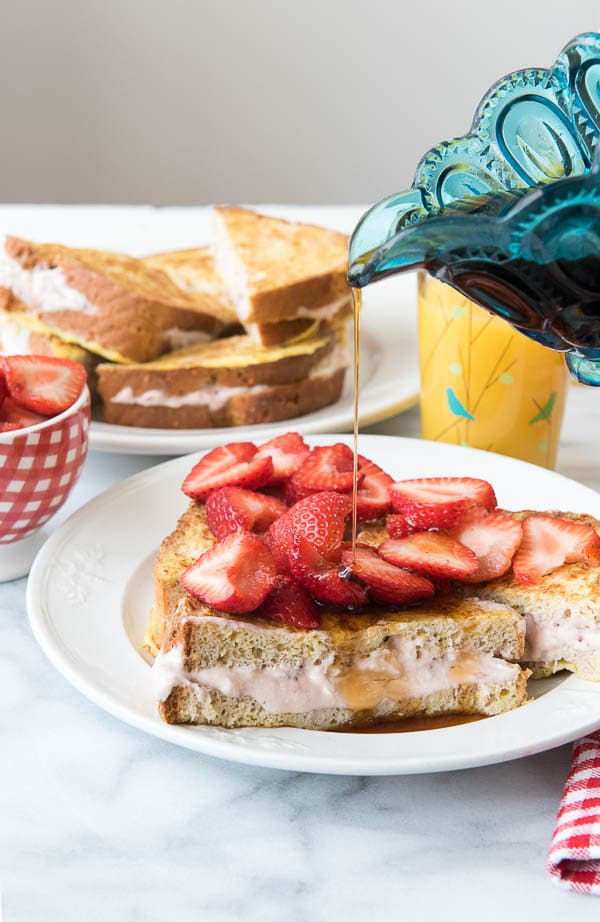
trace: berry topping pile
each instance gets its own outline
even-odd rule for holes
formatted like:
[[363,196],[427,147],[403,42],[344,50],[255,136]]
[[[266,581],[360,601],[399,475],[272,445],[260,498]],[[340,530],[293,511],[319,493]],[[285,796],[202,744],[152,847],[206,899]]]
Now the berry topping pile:
[[86,374],[82,365],[67,359],[35,355],[16,355],[12,356],[0,356],[0,433],[29,427],[61,413],[70,407],[79,396],[86,382]]
[[360,612],[366,605],[404,607],[431,597],[455,583],[484,583],[512,572],[514,580],[525,585],[538,583],[545,575],[567,563],[600,566],[600,539],[593,528],[553,514],[530,514],[521,521],[510,513],[498,509],[494,490],[486,480],[463,477],[426,478],[397,481],[366,457],[358,455],[357,521],[365,532],[352,553],[351,540],[353,453],[344,442],[310,449],[298,433],[287,433],[259,446],[249,442],[231,443],[209,452],[194,466],[183,483],[183,493],[205,504],[208,524],[217,542],[181,575],[181,584],[186,590],[216,610],[233,614],[250,614],[301,629],[317,629],[322,605]]

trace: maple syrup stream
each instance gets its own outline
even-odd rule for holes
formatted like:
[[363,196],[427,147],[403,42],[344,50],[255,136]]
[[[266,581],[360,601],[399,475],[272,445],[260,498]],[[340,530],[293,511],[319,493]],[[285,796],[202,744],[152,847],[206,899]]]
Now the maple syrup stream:
[[[362,288],[352,288],[354,331],[354,351],[353,374],[354,399],[353,406],[353,480],[352,503],[352,562],[354,565],[356,544],[357,524],[358,424],[360,357],[359,353],[360,335],[360,324],[362,301]],[[396,733],[420,731],[450,727],[481,719],[479,715],[448,714],[434,717],[420,716],[393,721],[372,726],[342,728],[337,732],[364,733]]]
[[354,340],[353,385],[354,389],[353,416],[353,480],[352,503],[352,564],[355,564],[355,557],[357,526],[357,501],[358,449],[358,417],[359,395],[359,375],[360,357],[359,353],[360,335],[360,322],[362,302],[362,288],[352,288],[354,332]]

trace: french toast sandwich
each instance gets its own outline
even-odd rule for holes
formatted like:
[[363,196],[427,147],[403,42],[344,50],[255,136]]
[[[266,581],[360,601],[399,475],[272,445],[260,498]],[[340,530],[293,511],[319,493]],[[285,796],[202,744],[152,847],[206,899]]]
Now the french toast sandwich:
[[155,603],[146,644],[155,655],[153,681],[160,714],[167,722],[244,726],[292,726],[314,729],[359,728],[412,716],[495,715],[527,702],[526,678],[569,668],[584,678],[599,679],[600,622],[596,601],[600,584],[600,522],[589,516],[566,513],[499,510],[491,484],[471,478],[426,478],[396,482],[368,459],[359,455],[357,513],[360,526],[355,550],[348,543],[352,451],[343,443],[309,449],[297,433],[289,433],[259,447],[237,442],[212,451],[195,465],[182,486],[192,500],[173,533],[163,540],[154,569]]
[[[154,568],[154,607],[145,644],[155,656],[153,680],[160,715],[168,722],[210,724],[222,726],[293,726],[311,729],[358,728],[411,716],[456,714],[495,715],[527,701],[526,682],[529,672],[520,666],[524,653],[525,620],[510,604],[455,594],[449,586],[433,598],[433,585],[406,605],[388,604],[381,595],[354,611],[340,610],[337,606],[321,602],[315,623],[286,621],[273,606],[248,613],[226,611],[195,595],[184,578],[207,554],[220,548],[224,539],[214,523],[214,504],[220,495],[218,489],[205,500],[194,498],[170,535],[163,540]],[[386,538],[385,526],[378,521],[364,525],[358,536],[359,549]],[[272,538],[267,530],[267,541],[274,555],[281,553],[276,532]],[[314,495],[289,507],[293,511],[313,502]],[[247,564],[247,579],[253,567]]]
[[182,597],[177,603],[162,648],[153,665],[153,681],[160,714],[167,722],[215,724],[228,727],[253,726],[291,726],[313,729],[369,726],[379,721],[422,715],[461,714],[494,715],[525,702],[527,673],[516,664],[523,651],[523,620],[509,607],[472,599],[440,598],[411,611],[399,612],[373,607],[367,613],[350,615],[324,608],[319,629],[304,630],[260,620],[227,617],[194,599]]
[[[263,347],[284,344],[306,334],[316,323],[312,317],[307,316],[269,322],[240,324],[237,320],[237,316],[224,288],[224,283],[216,268],[212,251],[208,246],[192,249],[167,252],[150,256],[145,259],[147,265],[160,269],[170,276],[180,287],[192,291],[206,291],[221,302],[224,310],[230,310],[232,314],[232,322],[237,324],[238,329],[231,328],[231,334],[246,332]],[[349,317],[351,306],[350,292],[346,297],[340,300],[339,308],[332,313],[328,320],[332,324],[340,323]]]
[[239,321],[245,325],[268,324],[280,321],[303,319],[332,321],[349,308],[350,296],[346,278],[348,237],[344,234],[312,225],[294,223],[241,208],[224,206],[215,208],[215,241],[214,250],[216,266],[223,279],[226,292],[237,313]]
[[[282,344],[306,333],[317,319],[336,325],[351,315],[351,296],[345,279],[348,241],[343,234],[307,225],[294,225],[279,218],[271,218],[246,209],[216,208],[217,221],[225,223],[235,237],[231,247],[238,245],[236,258],[220,255],[219,260],[220,273],[213,250],[208,247],[162,253],[147,257],[146,265],[163,270],[178,286],[189,291],[204,293],[220,302],[222,311],[231,311],[233,318],[239,318],[246,332],[264,347]],[[260,286],[260,304],[247,311],[234,307],[240,273],[246,276],[248,285]],[[327,244],[323,263],[320,249],[324,239]],[[329,250],[333,250],[335,257],[332,264]]]
[[[230,311],[223,312],[213,300],[179,288],[165,273],[147,266],[143,260],[110,251],[71,248],[60,244],[33,242],[10,236],[5,238],[0,254],[0,286],[10,292],[19,311],[23,306],[62,338],[75,343],[112,361],[123,362],[148,361],[171,349],[180,342],[183,334],[202,342],[215,338],[232,319]],[[14,302],[5,299],[4,309],[11,311]]]
[[125,425],[164,428],[203,428],[275,422],[312,412],[337,400],[342,390],[345,373],[349,360],[344,326],[331,327],[317,323],[302,337],[281,346],[261,346],[247,334],[230,337],[171,353],[149,363],[121,365],[103,363],[98,366],[98,389],[103,401],[105,422]]

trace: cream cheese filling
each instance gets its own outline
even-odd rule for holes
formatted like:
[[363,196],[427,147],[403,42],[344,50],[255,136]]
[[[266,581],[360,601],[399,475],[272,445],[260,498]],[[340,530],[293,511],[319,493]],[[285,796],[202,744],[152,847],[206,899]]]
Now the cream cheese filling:
[[204,330],[187,330],[174,327],[167,330],[164,335],[165,339],[168,343],[172,351],[186,348],[211,341],[213,337],[210,333]]
[[306,713],[331,708],[369,709],[384,712],[392,709],[395,702],[407,698],[427,696],[463,685],[488,683],[506,685],[514,681],[519,673],[519,666],[489,654],[470,654],[450,648],[439,656],[416,642],[393,637],[387,645],[345,667],[335,664],[333,655],[318,662],[305,661],[295,668],[219,665],[189,672],[185,667],[181,647],[175,646],[165,653],[159,653],[152,668],[153,690],[158,701],[165,701],[173,689],[180,686],[192,688],[201,702],[207,702],[213,689],[232,699],[253,698],[269,713]]
[[10,289],[14,295],[34,311],[45,313],[55,311],[75,311],[91,315],[97,314],[97,308],[80,292],[67,284],[63,271],[60,267],[49,268],[42,265],[36,265],[30,270],[24,269],[17,260],[10,257],[3,248],[0,252],[0,286]]
[[526,614],[526,630],[524,659],[529,662],[546,662],[566,660],[579,654],[600,653],[600,626],[592,617],[574,616],[568,619],[562,617],[553,621],[539,621],[531,615]]

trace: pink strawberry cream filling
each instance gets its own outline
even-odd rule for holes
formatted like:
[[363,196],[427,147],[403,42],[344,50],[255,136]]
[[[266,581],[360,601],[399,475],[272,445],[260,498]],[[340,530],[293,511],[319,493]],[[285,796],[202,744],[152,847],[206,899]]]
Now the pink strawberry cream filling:
[[567,620],[561,617],[551,621],[540,621],[527,613],[526,620],[526,635],[524,659],[530,662],[544,662],[568,660],[570,656],[581,654],[600,653],[600,631],[597,621],[591,616],[587,618],[583,615]]
[[213,689],[230,698],[253,698],[269,713],[306,713],[331,708],[374,709],[383,714],[394,709],[394,704],[400,700],[412,697],[422,697],[471,683],[509,684],[519,675],[519,666],[489,654],[473,654],[450,648],[440,656],[424,649],[416,642],[392,638],[387,646],[354,661],[349,668],[336,665],[333,655],[318,662],[306,660],[294,668],[219,665],[192,671],[186,669],[181,648],[177,646],[158,654],[152,669],[154,693],[158,701],[165,701],[175,687],[190,687],[202,702],[207,701]]

